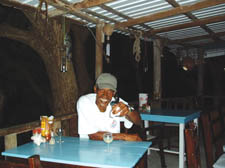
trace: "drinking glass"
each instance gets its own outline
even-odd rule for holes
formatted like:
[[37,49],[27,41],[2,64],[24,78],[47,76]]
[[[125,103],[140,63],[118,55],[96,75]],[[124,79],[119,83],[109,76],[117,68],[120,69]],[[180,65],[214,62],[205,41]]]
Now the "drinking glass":
[[61,143],[60,144],[64,142],[62,139],[63,133],[63,129],[62,128],[58,128],[56,131],[57,134],[59,139],[57,142],[57,143]]
[[103,135],[103,139],[105,143],[107,143],[108,152],[110,152],[109,148],[109,144],[113,141],[113,137],[112,133],[106,132],[108,133],[104,133]]

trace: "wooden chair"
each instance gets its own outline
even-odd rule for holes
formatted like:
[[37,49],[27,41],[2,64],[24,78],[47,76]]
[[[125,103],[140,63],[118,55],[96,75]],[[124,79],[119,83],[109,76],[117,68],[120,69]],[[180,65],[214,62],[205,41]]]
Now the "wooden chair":
[[201,166],[200,153],[200,149],[199,142],[200,144],[199,137],[197,129],[197,127],[193,122],[191,123],[190,123],[188,128],[185,129],[185,138],[186,146],[187,160],[188,168],[200,168]]
[[[129,133],[138,133],[140,137],[141,137],[143,141],[151,141],[153,146],[157,145],[157,146],[159,149],[158,153],[160,157],[161,166],[162,168],[166,168],[167,167],[165,162],[165,158],[163,150],[164,150],[163,143],[163,126],[162,124],[158,125],[153,125],[146,128],[144,126],[144,121],[141,127],[134,125],[133,126],[131,129],[126,129],[121,123],[121,128],[122,132]],[[149,137],[148,134],[149,131],[154,131],[154,136]],[[147,166],[147,165],[145,166],[146,168]],[[144,168],[144,165],[143,167]]]
[[[183,97],[179,98],[168,98],[164,100],[162,98],[161,102],[162,106],[161,108],[166,109],[183,110],[187,110],[194,109],[195,105],[195,98],[193,97]],[[167,141],[167,149],[169,149],[169,151],[172,147],[175,148],[179,148],[179,146],[177,145],[171,144],[171,140],[172,136],[177,135],[175,134],[179,132],[179,125],[177,124],[170,123],[165,123],[167,124],[164,124],[166,130],[167,128],[167,134],[165,134],[165,138]]]
[[218,110],[210,109],[212,110],[206,111],[202,114],[201,115],[201,121],[203,132],[204,139],[204,143],[206,154],[207,167],[210,168],[212,168],[213,164],[219,157],[223,152],[224,139],[225,135],[225,131],[224,126],[222,121],[223,117],[220,114]]
[[42,168],[40,161],[40,157],[39,155],[36,155],[32,156],[27,159],[27,163],[23,163],[9,160],[0,160],[0,168]]
[[[141,136],[144,141],[152,141],[152,146],[157,145],[159,149],[158,153],[160,157],[161,166],[162,168],[166,168],[167,167],[166,165],[164,153],[163,138],[164,140],[164,125],[160,123],[156,124],[153,124],[147,127],[148,128],[144,127],[144,121],[143,124],[142,128],[140,132],[141,132]],[[149,136],[148,133],[150,132],[154,132],[153,136]]]
[[[154,122],[148,122],[150,123],[148,127],[146,128],[145,129],[144,122],[143,120],[142,125],[143,126],[139,127],[134,125],[134,126],[132,129],[124,131],[124,127],[122,125],[121,129],[122,127],[123,132],[130,133],[138,133],[140,137],[141,137],[143,141],[152,141],[152,146],[156,144],[157,145],[159,149],[158,153],[160,156],[161,167],[164,168],[166,168],[167,167],[165,161],[163,142],[164,135],[163,128],[164,125],[162,123],[158,123],[150,124]],[[129,102],[129,106],[130,104],[134,109],[138,110],[138,102],[136,101],[132,102]],[[154,132],[155,133],[154,136],[148,136],[149,131],[150,132]]]

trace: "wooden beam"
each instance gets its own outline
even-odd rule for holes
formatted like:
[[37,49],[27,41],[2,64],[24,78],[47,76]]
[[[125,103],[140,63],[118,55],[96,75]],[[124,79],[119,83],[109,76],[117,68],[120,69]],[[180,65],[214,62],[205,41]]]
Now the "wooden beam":
[[206,18],[199,20],[195,20],[195,21],[183,24],[176,25],[168,27],[161,28],[159,29],[155,29],[151,31],[148,32],[149,35],[156,35],[154,34],[165,32],[172,31],[180,29],[188,28],[190,27],[199,26],[211,23],[223,21],[225,20],[225,15],[221,15],[219,16],[215,16]]
[[58,9],[62,10],[68,13],[70,13],[76,16],[88,21],[93,23],[96,24],[100,23],[100,20],[99,20],[84,13],[75,8],[71,5],[68,5],[68,3],[65,3],[59,0],[45,0],[48,4],[53,6]]
[[50,18],[62,15],[66,14],[68,13],[62,10],[55,9],[48,12],[48,17]]
[[[100,5],[106,3],[113,1],[115,0],[94,0],[96,1],[90,0],[86,0],[82,2],[72,4],[72,3],[67,2],[67,3],[63,0],[60,1],[63,2],[69,5],[71,5],[71,7],[73,7],[79,10],[83,9],[84,8],[89,8],[91,7]],[[55,10],[49,11],[48,16],[51,17],[55,17],[57,16],[66,14],[66,12],[58,9],[53,9]]]
[[77,3],[74,4],[73,7],[78,9],[87,8],[88,8],[101,5],[102,4],[108,3],[116,0],[84,0],[84,1]]
[[146,16],[134,19],[129,19],[129,20],[125,22],[117,23],[115,26],[115,28],[122,27],[128,27],[130,26],[139,24],[153,21],[161,19],[166,18],[177,15],[182,14],[193,11],[198,10],[209,7],[217,5],[224,3],[225,3],[225,0],[206,0],[202,1],[192,5],[180,6],[173,9],[168,10],[166,11],[160,12]]

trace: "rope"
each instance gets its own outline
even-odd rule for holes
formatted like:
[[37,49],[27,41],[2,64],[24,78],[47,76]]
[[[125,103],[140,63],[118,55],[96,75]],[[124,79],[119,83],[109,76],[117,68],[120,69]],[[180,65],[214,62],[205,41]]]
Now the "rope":
[[142,32],[141,31],[137,31],[139,32],[135,34],[135,40],[133,46],[133,54],[135,54],[135,59],[138,63],[139,62],[141,58],[140,53],[141,55],[140,41],[141,36],[142,38]]

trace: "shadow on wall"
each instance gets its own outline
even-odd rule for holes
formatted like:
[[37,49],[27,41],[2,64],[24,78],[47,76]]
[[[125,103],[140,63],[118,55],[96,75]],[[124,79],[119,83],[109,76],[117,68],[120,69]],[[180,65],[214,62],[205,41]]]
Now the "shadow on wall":
[[40,115],[47,115],[52,114],[50,109],[49,102],[51,98],[51,92],[48,77],[43,63],[39,56],[29,47],[21,43],[4,38],[0,38],[0,84],[1,96],[4,97],[4,104],[3,102],[2,107],[1,115],[3,119],[0,124],[1,128],[32,121],[39,120]]

